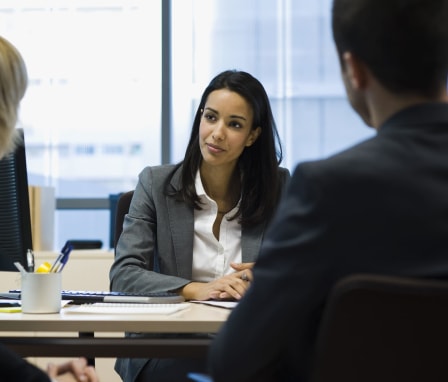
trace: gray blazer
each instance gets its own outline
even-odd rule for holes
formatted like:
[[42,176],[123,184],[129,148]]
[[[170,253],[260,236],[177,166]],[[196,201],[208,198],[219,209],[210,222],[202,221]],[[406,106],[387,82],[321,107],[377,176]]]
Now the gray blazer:
[[[194,232],[194,212],[193,208],[166,195],[166,186],[169,181],[168,191],[175,191],[179,189],[181,184],[181,167],[176,169],[175,165],[163,165],[161,166],[147,167],[140,173],[139,178],[131,203],[129,213],[125,216],[122,233],[116,247],[115,261],[110,270],[110,286],[111,290],[131,292],[161,292],[175,290],[191,282]],[[250,228],[242,228],[242,262],[254,262],[257,258],[267,224],[260,224]],[[118,359],[116,369],[124,381],[134,381],[139,372],[148,360],[142,359]],[[280,174],[283,186],[289,179],[290,175],[288,170],[281,169]]]
[[[194,212],[192,208],[165,195],[165,185],[173,173],[169,187],[174,191],[179,189],[181,181],[181,167],[175,170],[175,165],[161,165],[163,166],[146,167],[140,174],[130,207],[129,213],[125,217],[123,225],[123,231],[117,244],[115,259],[110,271],[110,283],[111,290],[134,292],[160,292],[178,289],[191,282],[194,229]],[[242,262],[254,262],[258,255],[264,232],[265,224],[261,224],[250,228],[242,228]],[[283,168],[281,172],[283,184],[289,177],[289,172]]]

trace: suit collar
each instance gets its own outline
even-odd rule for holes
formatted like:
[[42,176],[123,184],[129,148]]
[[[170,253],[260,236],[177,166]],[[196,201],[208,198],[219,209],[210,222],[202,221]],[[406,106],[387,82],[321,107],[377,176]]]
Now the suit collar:
[[170,181],[170,185],[175,191],[179,191],[181,189],[182,181],[181,183],[182,175],[182,171],[183,165],[181,165],[176,168],[175,169]]
[[444,129],[448,123],[448,103],[425,103],[423,104],[415,105],[402,110],[398,112],[385,121],[379,129],[379,132],[402,127],[406,129],[414,127],[421,128],[422,126],[437,125],[444,125]]

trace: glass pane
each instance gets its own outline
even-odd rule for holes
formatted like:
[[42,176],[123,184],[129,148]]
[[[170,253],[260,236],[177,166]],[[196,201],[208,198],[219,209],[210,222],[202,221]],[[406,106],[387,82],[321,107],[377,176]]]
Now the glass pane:
[[300,161],[325,157],[373,134],[352,110],[346,99],[339,71],[339,66],[332,38],[330,16],[331,0],[312,1],[306,0],[173,0],[173,102],[174,118],[172,151],[175,162],[183,158],[196,106],[204,88],[214,75],[223,70],[233,68],[248,71],[263,83],[269,95],[285,152],[283,165],[291,169]]
[[0,34],[11,41],[21,52],[27,64],[30,84],[21,106],[20,125],[25,129],[30,183],[56,187],[56,197],[106,197],[110,194],[134,188],[138,173],[146,164],[159,164],[161,155],[160,142],[160,93],[161,75],[160,50],[161,32],[160,2],[143,0],[64,0],[12,1],[0,3]]
[[[54,187],[57,198],[102,198],[135,188],[138,173],[148,164],[159,164],[161,160],[160,110],[161,74],[161,2],[144,0],[2,0],[0,4],[0,34],[12,42],[23,55],[28,68],[29,86],[21,105],[19,125],[25,130],[29,184]],[[67,239],[98,239],[103,241],[105,249],[109,247],[109,229],[110,215],[108,210],[58,210],[55,217],[55,249],[60,248]]]

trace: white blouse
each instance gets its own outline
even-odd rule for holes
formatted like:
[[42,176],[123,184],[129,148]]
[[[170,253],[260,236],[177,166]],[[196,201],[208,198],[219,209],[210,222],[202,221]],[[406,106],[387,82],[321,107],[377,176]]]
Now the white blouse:
[[220,227],[219,238],[219,242],[213,234],[213,225],[216,219],[218,210],[217,203],[208,196],[205,191],[198,171],[196,175],[195,186],[197,194],[201,202],[201,210],[194,210],[194,228],[193,259],[192,280],[199,282],[208,282],[236,271],[229,266],[231,262],[242,263],[241,236],[241,226],[236,219],[230,221],[226,218],[233,216],[236,212],[240,203],[223,217]]

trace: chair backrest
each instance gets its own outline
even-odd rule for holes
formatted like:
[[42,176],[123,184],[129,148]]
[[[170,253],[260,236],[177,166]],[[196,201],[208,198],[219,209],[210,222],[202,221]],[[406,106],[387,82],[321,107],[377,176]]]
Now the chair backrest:
[[114,248],[116,248],[117,243],[120,236],[122,232],[124,219],[125,215],[128,213],[130,204],[131,202],[134,191],[132,190],[121,194],[117,202],[116,211],[115,221],[114,240]]
[[448,282],[441,281],[373,275],[354,275],[341,280],[335,287],[330,295],[321,321],[316,344],[311,382],[343,381],[348,382],[418,382],[448,381]]

